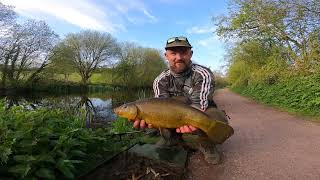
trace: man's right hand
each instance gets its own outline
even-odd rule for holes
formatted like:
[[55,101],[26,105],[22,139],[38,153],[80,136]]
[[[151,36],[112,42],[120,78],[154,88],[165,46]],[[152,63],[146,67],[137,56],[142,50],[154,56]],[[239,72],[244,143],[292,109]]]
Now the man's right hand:
[[140,129],[145,129],[146,127],[150,128],[154,128],[152,126],[152,124],[148,124],[144,121],[146,120],[141,120],[136,118],[134,122],[134,128],[138,129],[142,128]]

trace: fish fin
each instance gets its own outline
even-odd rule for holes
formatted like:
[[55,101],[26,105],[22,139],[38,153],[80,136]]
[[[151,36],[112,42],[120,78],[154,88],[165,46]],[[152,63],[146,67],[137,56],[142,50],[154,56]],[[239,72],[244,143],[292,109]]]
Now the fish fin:
[[223,143],[223,142],[231,136],[232,136],[234,132],[233,128],[226,123],[225,122],[217,121],[213,121],[212,125],[211,125],[206,133],[209,139],[213,142],[219,144]]
[[162,133],[160,126],[158,129],[159,129],[159,132],[161,136],[163,136]]

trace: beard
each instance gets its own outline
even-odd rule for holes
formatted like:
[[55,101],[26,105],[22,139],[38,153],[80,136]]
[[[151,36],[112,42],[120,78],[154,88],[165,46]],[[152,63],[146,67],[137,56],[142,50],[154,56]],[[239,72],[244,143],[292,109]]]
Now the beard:
[[182,73],[189,69],[190,65],[191,65],[191,61],[186,62],[184,61],[180,61],[175,63],[170,63],[170,68],[173,72],[178,74],[181,73]]

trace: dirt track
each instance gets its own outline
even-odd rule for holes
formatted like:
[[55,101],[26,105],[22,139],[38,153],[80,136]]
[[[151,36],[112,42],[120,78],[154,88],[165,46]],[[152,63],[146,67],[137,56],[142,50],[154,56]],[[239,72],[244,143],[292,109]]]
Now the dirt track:
[[235,134],[223,144],[218,147],[222,155],[222,163],[219,165],[210,165],[205,162],[201,154],[197,152],[191,156],[188,166],[189,177],[187,178],[197,180],[208,179],[212,180],[219,179],[227,180],[238,179],[252,180],[269,179],[279,180],[292,179],[300,180],[304,179],[309,180],[320,180],[320,123],[311,122],[278,110],[262,105],[233,93],[228,90],[219,90],[215,96],[215,100],[220,109],[224,109],[231,118],[230,124],[235,129]]

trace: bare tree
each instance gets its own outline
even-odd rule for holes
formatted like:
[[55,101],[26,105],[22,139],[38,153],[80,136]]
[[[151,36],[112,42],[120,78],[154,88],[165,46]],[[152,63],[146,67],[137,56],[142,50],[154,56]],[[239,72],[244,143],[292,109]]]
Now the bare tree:
[[8,64],[5,60],[6,47],[7,47],[9,43],[8,40],[8,34],[10,31],[11,27],[15,25],[16,14],[13,10],[12,7],[8,6],[5,5],[0,2],[0,60],[1,70],[5,69],[7,67],[4,67]]
[[[11,6],[7,6],[3,4],[0,1],[0,26],[2,31],[6,28],[4,27],[11,26],[11,25],[16,23],[15,22],[17,16],[15,12],[14,12],[12,7]],[[1,30],[0,32],[2,33]]]
[[48,58],[54,45],[57,41],[58,37],[44,21],[27,20],[24,24],[18,24],[16,20],[17,16],[13,9],[13,7],[4,5],[0,2],[0,65],[2,73],[1,84],[3,87],[7,86],[9,81],[9,85],[17,85],[22,78],[27,82],[32,82],[48,63]]
[[[57,41],[58,37],[50,28],[44,21],[39,21],[29,20],[21,25],[17,24],[12,26],[11,31],[7,36],[2,38],[3,40],[1,44],[2,53],[3,53],[1,57],[3,65],[2,70],[2,85],[6,86],[7,81],[9,81],[11,85],[16,85],[22,77],[29,82],[35,80],[37,76],[49,63],[48,59],[51,51]],[[27,73],[28,70],[32,73]]]
[[88,30],[75,34],[71,34],[67,36],[64,42],[66,46],[71,49],[73,53],[73,57],[72,59],[82,79],[82,85],[86,85],[93,72],[98,66],[106,64],[115,59],[119,52],[119,48],[117,43],[115,39],[111,35],[107,33],[103,33],[96,31],[92,31]]

